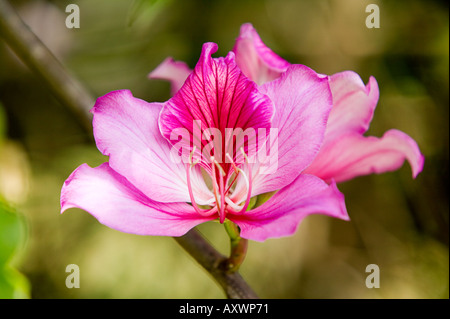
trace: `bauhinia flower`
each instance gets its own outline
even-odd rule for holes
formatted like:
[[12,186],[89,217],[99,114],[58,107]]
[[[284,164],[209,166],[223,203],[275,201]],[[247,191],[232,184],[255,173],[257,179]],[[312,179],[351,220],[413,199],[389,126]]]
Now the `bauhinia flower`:
[[[134,97],[126,90],[112,92],[98,99],[92,111],[94,134],[98,149],[109,158],[109,162],[95,168],[83,164],[72,173],[63,186],[61,197],[62,211],[74,206],[86,210],[107,226],[121,231],[145,235],[181,236],[196,225],[210,220],[230,220],[239,226],[243,238],[258,240],[292,234],[301,220],[308,214],[321,213],[348,220],[343,197],[334,183],[328,184],[316,176],[301,173],[311,163],[322,143],[331,106],[331,93],[327,78],[319,75],[305,66],[293,65],[278,79],[260,86],[246,77],[235,63],[235,55],[232,51],[224,58],[212,58],[211,54],[217,50],[217,44],[206,43],[196,67],[173,97],[165,103],[148,103]],[[267,174],[261,172],[264,164],[253,160],[258,154],[249,154],[250,147],[229,148],[227,139],[238,144],[227,132],[268,129],[278,128],[274,143],[278,142],[277,148],[271,146],[268,163],[276,164],[276,170]],[[224,145],[222,154],[218,156],[217,147],[212,147],[213,152],[205,156],[198,156],[201,147],[209,142],[194,143],[196,123],[204,139],[209,127],[221,131],[217,145]],[[184,128],[189,136],[185,139],[193,141],[185,146],[189,149],[188,160],[175,161],[173,149],[180,141],[171,137],[172,133]],[[257,207],[255,196],[272,191],[278,191],[271,199]],[[270,161],[270,156],[276,156],[277,161]]]
[[98,149],[110,158],[108,162],[94,168],[84,164],[77,168],[64,183],[61,194],[61,211],[76,207],[87,211],[107,226],[125,232],[143,235],[181,236],[200,223],[213,220],[231,221],[239,227],[241,237],[259,241],[293,234],[301,220],[309,214],[320,213],[345,220],[349,219],[342,194],[335,183],[360,175],[397,169],[407,157],[416,176],[422,168],[423,158],[413,140],[400,131],[388,131],[382,139],[362,137],[367,129],[378,98],[378,89],[372,77],[367,87],[353,72],[345,72],[330,77],[318,74],[306,66],[289,64],[266,47],[250,24],[245,24],[233,50],[226,57],[212,58],[218,47],[213,43],[205,43],[199,60],[193,71],[184,63],[168,58],[150,74],[150,78],[163,78],[171,81],[173,97],[164,103],[149,103],[134,97],[129,90],[114,91],[98,99],[92,111],[94,135]]

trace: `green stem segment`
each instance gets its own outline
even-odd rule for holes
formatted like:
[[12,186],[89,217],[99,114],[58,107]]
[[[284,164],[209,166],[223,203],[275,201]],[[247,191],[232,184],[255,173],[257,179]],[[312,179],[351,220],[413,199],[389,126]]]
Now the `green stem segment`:
[[224,268],[226,272],[232,273],[238,271],[240,266],[244,260],[246,255],[248,244],[248,240],[244,238],[240,237],[240,231],[237,225],[230,220],[226,220],[224,223],[225,228],[230,238],[230,256],[224,262]]

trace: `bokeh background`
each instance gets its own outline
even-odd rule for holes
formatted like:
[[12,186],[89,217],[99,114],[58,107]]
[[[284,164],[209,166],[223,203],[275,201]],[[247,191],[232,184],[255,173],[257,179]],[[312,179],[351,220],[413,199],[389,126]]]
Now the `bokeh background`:
[[[390,128],[400,129],[416,139],[425,157],[424,171],[413,181],[408,163],[396,172],[360,177],[338,186],[345,195],[351,222],[346,222],[318,215],[307,217],[293,237],[268,240],[264,243],[250,242],[248,255],[240,271],[261,298],[449,298],[448,224],[449,86],[449,33],[447,1],[301,0],[179,1],[175,0],[131,1],[122,0],[20,1],[10,1],[23,19],[70,71],[97,97],[116,89],[130,89],[135,96],[150,101],[166,101],[170,96],[169,83],[147,79],[147,74],[168,56],[196,65],[203,42],[212,41],[219,44],[218,56],[224,56],[232,48],[242,23],[251,22],[267,45],[288,61],[307,65],[320,73],[329,74],[345,70],[355,70],[366,83],[370,75],[375,76],[380,86],[380,98],[369,133],[379,137]],[[137,236],[106,228],[84,211],[73,209],[60,216],[59,195],[64,181],[75,168],[83,163],[95,166],[105,161],[75,115],[52,96],[48,87],[16,57],[0,37],[0,269],[0,297],[65,298],[223,298],[224,294],[207,273],[171,238]],[[228,240],[222,225],[212,222],[197,227],[223,253],[228,253]],[[81,24],[79,29],[67,29],[65,8],[71,2],[80,6]],[[365,27],[366,6],[372,2],[380,7],[380,29],[369,29]],[[377,264],[380,268],[381,280],[379,289],[368,289],[365,285],[367,264]],[[77,264],[80,268],[80,288],[68,289],[65,284],[67,264]]]

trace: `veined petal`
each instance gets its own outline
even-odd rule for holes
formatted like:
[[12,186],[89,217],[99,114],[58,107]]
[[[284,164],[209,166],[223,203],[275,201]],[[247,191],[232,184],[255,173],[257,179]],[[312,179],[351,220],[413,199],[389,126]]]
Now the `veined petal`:
[[248,211],[245,214],[235,215],[228,214],[227,217],[238,225],[241,230],[240,236],[249,239],[257,241],[263,241],[269,238],[274,238],[292,235],[296,230],[300,222],[307,216],[311,214],[323,214],[345,220],[349,219],[346,209],[343,194],[339,191],[334,183],[328,185],[316,176],[301,174],[293,183],[277,192],[270,200],[255,209]]
[[365,86],[359,75],[351,71],[346,71],[330,76],[330,86],[333,98],[333,107],[329,116],[325,138],[327,141],[338,137],[342,134],[353,132],[362,134],[366,132],[369,127],[375,109],[378,101],[379,95],[378,85],[374,77],[370,77],[368,84]]
[[[319,150],[323,140],[329,113],[332,105],[331,94],[327,77],[319,75],[308,67],[301,65],[292,65],[278,79],[265,84],[260,88],[262,92],[268,95],[274,103],[276,111],[272,123],[272,130],[278,129],[278,139],[270,145],[270,154],[264,158],[262,152],[266,152],[267,148],[260,148],[258,155],[257,163],[252,165],[253,180],[252,187],[252,196],[281,189],[289,184],[312,162]],[[240,189],[245,187],[241,177],[236,186],[235,195],[246,193]]]
[[61,196],[61,212],[76,207],[85,210],[95,217],[99,222],[109,227],[123,232],[141,235],[174,236],[181,236],[200,223],[213,219],[215,217],[203,217],[198,215],[191,206],[185,203],[162,203],[151,200],[131,184],[122,176],[110,168],[107,162],[93,169],[86,164],[81,165],[71,174],[62,187]]
[[273,80],[277,78],[287,69],[290,64],[276,54],[264,44],[257,32],[250,23],[241,25],[240,34],[236,41],[235,45],[233,49],[236,55],[236,62],[245,75],[254,81],[259,85]]
[[388,131],[380,138],[370,136],[365,137],[357,133],[350,133],[330,142],[325,144],[312,164],[306,169],[305,173],[316,175],[326,181],[334,180],[337,182],[342,182],[358,176],[393,171],[401,167],[406,159],[408,160],[412,169],[412,173],[414,178],[423,170],[424,158],[420,151],[416,142],[408,135],[400,131],[394,129]]
[[148,74],[148,78],[153,79],[160,79],[169,81],[171,85],[171,92],[173,96],[182,86],[189,75],[192,71],[187,64],[181,61],[176,61],[172,58],[168,57],[156,68]]
[[[192,149],[190,143],[194,142],[198,149],[203,148],[209,143],[205,140],[199,141],[199,137],[193,132],[197,128],[202,135],[207,129],[218,129],[221,134],[223,144],[227,150],[226,129],[245,129],[269,128],[273,113],[273,104],[267,96],[260,93],[256,84],[244,75],[237,66],[234,60],[234,53],[230,52],[226,58],[211,58],[211,54],[217,51],[217,45],[213,43],[205,43],[203,47],[201,57],[194,70],[189,76],[183,86],[174,97],[164,104],[160,117],[160,128],[163,136],[174,144],[180,142],[171,140],[171,134],[181,128],[186,129],[190,135],[190,141],[185,141],[185,149]],[[195,127],[194,121],[198,121],[202,127]],[[225,153],[218,161],[225,162]]]
[[[91,112],[94,114],[93,124],[95,137],[98,149],[105,155],[110,157],[109,164],[114,170],[125,177],[136,187],[150,198],[160,202],[189,202],[190,200],[187,183],[185,163],[176,163],[171,155],[171,145],[160,133],[158,125],[158,117],[162,107],[161,103],[148,103],[132,96],[131,92],[127,90],[111,92],[99,98]],[[192,169],[191,181],[198,204],[204,204],[213,196],[202,179],[199,167]]]

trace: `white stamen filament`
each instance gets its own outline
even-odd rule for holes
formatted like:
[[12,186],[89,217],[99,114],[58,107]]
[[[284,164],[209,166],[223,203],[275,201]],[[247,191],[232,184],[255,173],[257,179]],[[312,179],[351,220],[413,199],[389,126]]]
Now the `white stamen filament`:
[[245,202],[240,211],[238,212],[239,214],[245,212],[250,202],[252,189],[252,172],[250,163],[248,158],[243,149],[244,148],[240,148],[240,150],[244,157],[247,164],[249,173],[248,175],[248,179],[244,172],[240,169],[238,170],[241,172],[245,179],[248,192],[247,193],[247,197]]
[[194,163],[192,163],[192,158],[195,151],[195,145],[189,157],[189,162],[187,166],[186,164],[186,171],[188,190],[191,202],[192,205],[197,213],[202,216],[209,216],[215,213],[216,209],[216,207],[212,207],[214,208],[208,210],[200,209],[197,204],[194,197],[191,181],[191,168],[195,166],[198,162],[198,160]]
[[[189,165],[187,165],[186,170],[189,194],[192,205],[198,214],[202,216],[209,216],[218,212],[220,222],[223,223],[225,221],[226,213],[226,209],[225,205],[228,205],[233,212],[239,214],[246,211],[250,202],[252,186],[252,174],[250,164],[247,156],[241,147],[240,150],[244,157],[248,167],[249,172],[248,176],[242,169],[238,168],[229,154],[227,152],[226,156],[231,163],[235,174],[234,178],[226,190],[225,189],[224,181],[226,174],[223,168],[213,156],[210,158],[211,162],[211,179],[213,188],[213,192],[215,201],[215,206],[208,210],[199,208],[195,200],[191,183],[191,170],[199,161],[192,163],[193,155],[195,151],[195,145],[189,157]],[[243,205],[241,206],[237,204],[227,196],[226,196],[239,175],[242,175],[247,189],[247,196]],[[207,203],[211,206],[214,202],[213,199]],[[216,167],[219,174],[217,177]]]

